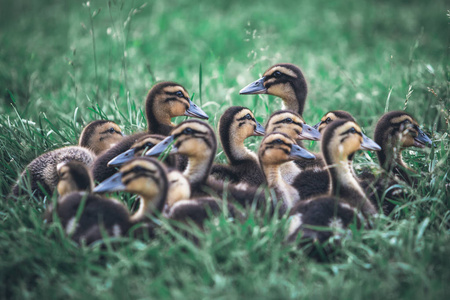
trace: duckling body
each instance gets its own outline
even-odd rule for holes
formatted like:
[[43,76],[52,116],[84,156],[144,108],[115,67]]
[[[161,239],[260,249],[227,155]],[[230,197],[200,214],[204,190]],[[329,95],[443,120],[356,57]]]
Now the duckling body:
[[[164,211],[164,216],[170,219],[186,223],[193,222],[200,227],[203,227],[203,222],[213,216],[223,213],[224,205],[221,200],[210,197],[193,198],[189,197],[191,193],[189,181],[179,171],[171,171],[168,176],[170,184],[169,194],[167,201],[167,206]],[[241,215],[233,205],[227,204],[227,210],[230,217],[241,217]]]
[[89,149],[97,155],[99,155],[109,149],[122,140],[123,134],[119,126],[113,122],[104,120],[97,120],[88,124],[83,130],[80,136],[79,141],[79,146],[84,147]]
[[[57,214],[67,234],[76,242],[89,244],[103,238],[103,233],[115,237],[128,235],[132,234],[131,230],[137,225],[144,222],[148,229],[151,229],[148,217],[156,211],[161,211],[164,205],[167,196],[168,184],[166,171],[164,166],[156,160],[149,158],[136,158],[123,166],[118,173],[107,179],[94,189],[95,193],[118,191],[126,191],[139,194],[141,197],[138,211],[132,215],[122,203],[116,200],[104,198],[98,195],[79,192],[71,193],[59,200],[55,213]],[[79,219],[75,218],[80,210],[82,210]],[[49,222],[54,221],[50,217]]]
[[395,185],[414,184],[415,178],[410,175],[416,173],[403,162],[401,151],[406,148],[415,146],[421,148],[432,145],[432,141],[429,138],[420,128],[416,120],[409,114],[403,111],[393,111],[385,114],[381,117],[377,123],[374,136],[375,141],[383,148],[377,154],[382,171],[376,176],[369,172],[365,172],[359,177],[361,184],[364,188],[369,198],[375,206],[381,206],[386,215],[390,214],[395,207],[397,202],[401,202],[406,196],[401,188],[390,188]]
[[356,210],[361,211],[365,217],[369,217],[376,214],[377,211],[367,198],[363,190],[353,175],[351,167],[351,161],[355,152],[359,149],[378,149],[378,145],[373,142],[363,140],[362,131],[355,122],[343,120],[338,120],[329,125],[323,136],[322,143],[322,153],[327,165],[331,183],[331,191],[326,195],[299,202],[290,212],[291,222],[289,229],[288,240],[293,242],[297,237],[298,232],[302,232],[304,238],[311,239],[323,242],[332,236],[332,232],[328,231],[320,231],[313,229],[307,227],[314,225],[332,227],[345,228],[357,218]]
[[27,193],[25,190],[29,189],[36,197],[41,198],[47,195],[51,195],[55,189],[58,183],[57,164],[73,161],[77,161],[83,163],[91,168],[95,159],[95,154],[90,150],[86,148],[77,146],[71,146],[54,150],[43,154],[32,161],[21,174],[17,183],[12,187],[12,195],[17,196]]
[[257,155],[244,146],[244,140],[251,136],[260,135],[264,135],[264,128],[256,121],[252,112],[247,108],[238,106],[234,106],[227,109],[221,117],[219,123],[219,134],[224,152],[229,162],[229,165],[219,164],[214,164],[211,171],[211,175],[217,179],[228,180],[232,183],[238,183],[243,182],[254,186],[258,186],[264,182],[264,177],[259,166]]

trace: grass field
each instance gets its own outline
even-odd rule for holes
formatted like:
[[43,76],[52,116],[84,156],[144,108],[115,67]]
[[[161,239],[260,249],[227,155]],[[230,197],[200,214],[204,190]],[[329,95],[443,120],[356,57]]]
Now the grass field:
[[[449,57],[450,33],[448,4],[444,1],[286,1],[190,1],[178,0],[156,1],[91,1],[83,4],[77,1],[0,1],[0,195],[4,200],[0,204],[0,297],[21,299],[86,298],[111,299],[152,299],[157,298],[210,299],[262,298],[273,299],[445,299],[450,297],[450,206],[449,151],[450,76]],[[207,226],[206,233],[198,232],[199,246],[181,236],[166,223],[157,238],[147,241],[124,239],[114,248],[106,241],[106,246],[78,247],[62,234],[60,226],[43,224],[41,216],[47,204],[33,198],[15,202],[5,199],[12,185],[21,171],[32,159],[49,150],[76,143],[82,127],[92,120],[103,118],[114,120],[128,133],[144,130],[143,104],[147,92],[156,81],[169,80],[181,83],[210,116],[210,124],[216,126],[222,112],[232,104],[250,107],[261,123],[282,106],[279,99],[267,95],[238,96],[239,89],[258,78],[271,64],[288,61],[301,67],[310,86],[304,117],[309,124],[315,124],[324,113],[333,109],[347,110],[353,114],[369,136],[373,136],[374,124],[385,111],[403,109],[412,113],[437,145],[435,149],[404,151],[405,159],[423,178],[418,187],[410,191],[408,202],[399,208],[395,216],[376,219],[374,230],[355,230],[328,261],[319,263],[294,247],[283,243],[288,220],[251,217],[243,224],[232,223],[223,217]],[[356,157],[357,167],[377,162],[373,153],[361,153]],[[257,150],[260,138],[248,139],[248,147]],[[216,160],[224,160],[220,152]]]

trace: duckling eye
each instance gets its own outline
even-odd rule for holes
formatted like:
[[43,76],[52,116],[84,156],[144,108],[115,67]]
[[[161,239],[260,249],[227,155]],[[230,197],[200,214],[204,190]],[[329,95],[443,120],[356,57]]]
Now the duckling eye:
[[145,147],[149,147],[149,148],[154,146],[154,144],[150,142],[147,142],[145,145]]
[[282,143],[281,139],[278,139],[274,141],[276,144],[282,144]]
[[249,114],[248,113],[245,117],[245,119],[250,120],[252,119],[251,115]]
[[275,78],[279,78],[282,74],[280,71],[276,71],[272,74]]
[[294,121],[290,118],[288,118],[284,120],[286,121],[284,122],[288,123],[292,123]]
[[185,134],[189,134],[188,135],[192,134],[193,130],[191,128],[187,128],[183,130],[184,135]]
[[116,130],[112,127],[108,129],[109,134],[110,133],[114,133],[115,131]]
[[182,92],[181,91],[177,91],[179,92],[176,92],[176,94],[178,97],[182,97],[183,99],[184,96]]
[[353,126],[349,131],[350,133],[355,134],[356,132],[356,130]]
[[331,122],[332,121],[330,117],[329,117],[325,120],[325,124],[326,122],[327,124]]

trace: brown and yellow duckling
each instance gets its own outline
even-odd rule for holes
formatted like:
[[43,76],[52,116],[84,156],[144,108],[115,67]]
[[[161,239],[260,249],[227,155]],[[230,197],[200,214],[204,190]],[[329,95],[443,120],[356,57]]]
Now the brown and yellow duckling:
[[[266,125],[266,134],[277,132],[283,133],[287,135],[295,141],[302,140],[320,140],[321,134],[314,128],[306,124],[301,116],[293,111],[285,110],[281,110],[272,114]],[[282,178],[290,184],[291,184],[296,176],[302,171],[298,164],[312,161],[312,160],[297,159],[297,160],[286,162],[281,167]]]
[[246,183],[251,185],[258,186],[263,183],[263,175],[260,169],[257,156],[254,152],[245,147],[244,140],[251,136],[260,136],[264,135],[264,129],[256,120],[252,112],[247,108],[239,106],[234,106],[227,109],[221,117],[219,121],[219,135],[224,151],[229,163],[228,165],[220,164],[214,164],[211,171],[211,175],[222,180],[228,180],[232,183]]
[[353,171],[351,167],[351,162],[356,151],[360,149],[378,149],[378,145],[372,141],[370,143],[363,139],[361,128],[355,122],[346,120],[337,120],[328,125],[322,137],[322,153],[327,165],[328,170],[331,183],[331,190],[324,195],[301,201],[290,211],[291,223],[289,230],[288,240],[291,241],[295,240],[299,232],[303,234],[302,238],[315,240],[320,242],[324,242],[334,234],[330,231],[324,231],[308,228],[308,226],[314,226],[347,228],[357,217],[355,209],[362,212],[365,217],[369,217],[374,215],[378,212],[366,196],[362,188],[357,180],[353,175]]
[[301,115],[303,114],[307,92],[307,84],[302,72],[298,67],[292,64],[283,63],[274,65],[267,70],[260,79],[256,80],[240,90],[240,94],[267,94],[279,97],[283,100],[284,108],[296,112]]
[[[94,189],[93,193],[103,193],[117,191],[125,191],[138,194],[140,198],[139,210],[131,215],[126,206],[114,199],[104,198],[96,194],[78,193],[71,193],[58,200],[57,210],[46,214],[49,215],[57,214],[66,233],[76,242],[90,244],[103,238],[103,231],[109,236],[115,237],[131,235],[136,225],[143,223],[148,231],[152,234],[151,216],[157,212],[161,212],[165,203],[169,186],[165,167],[155,159],[149,158],[136,158],[123,166],[118,173],[103,182]],[[81,208],[81,214],[77,220],[77,214]],[[51,222],[52,218],[47,221]]]
[[105,120],[97,120],[90,123],[85,127],[81,133],[79,140],[79,146],[84,147],[89,149],[95,153],[95,155],[99,155],[104,152],[108,150],[115,145],[120,142],[123,138],[123,134],[119,126],[113,122]]
[[261,144],[258,152],[260,164],[265,176],[266,181],[269,188],[274,190],[278,200],[282,200],[281,211],[283,212],[287,211],[295,205],[301,198],[298,190],[284,180],[281,171],[281,166],[286,163],[295,159],[301,158],[306,159],[315,159],[314,155],[297,145],[294,140],[284,133],[275,132],[267,135],[263,140]]
[[414,175],[416,172],[407,166],[402,157],[402,151],[407,148],[412,147],[424,148],[426,146],[430,147],[433,145],[431,139],[421,130],[417,121],[409,114],[403,111],[394,111],[384,114],[378,121],[375,129],[374,140],[383,148],[377,154],[380,165],[384,171],[375,176],[370,172],[364,172],[360,176],[361,183],[364,187],[368,196],[376,206],[381,205],[385,214],[390,214],[395,207],[395,202],[400,201],[404,196],[402,188],[389,188],[395,185],[405,182],[409,185],[413,185],[415,181]]

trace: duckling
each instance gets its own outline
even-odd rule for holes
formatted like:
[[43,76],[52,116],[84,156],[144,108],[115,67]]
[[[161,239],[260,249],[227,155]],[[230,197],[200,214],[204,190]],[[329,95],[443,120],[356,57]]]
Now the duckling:
[[169,154],[180,154],[188,156],[188,166],[182,173],[189,180],[193,197],[201,197],[213,195],[221,198],[224,193],[227,194],[228,199],[238,201],[241,205],[245,206],[250,204],[254,201],[264,201],[264,195],[257,193],[257,189],[245,183],[237,185],[227,184],[210,176],[210,173],[217,147],[216,137],[212,128],[205,122],[194,120],[188,120],[181,123],[172,131],[172,135],[168,137],[147,152],[146,155],[152,156],[159,155],[172,145],[172,149]]
[[[90,244],[103,238],[102,232],[106,232],[108,236],[114,237],[131,235],[136,225],[144,222],[151,234],[150,215],[162,210],[167,196],[168,186],[167,173],[165,167],[155,159],[149,158],[136,158],[121,167],[120,171],[97,186],[92,192],[99,193],[118,191],[124,191],[140,194],[140,203],[138,211],[131,215],[125,205],[114,199],[107,199],[95,194],[77,193],[70,193],[59,200],[56,210],[48,215],[57,214],[66,233],[76,242]],[[82,213],[77,220],[80,209]],[[49,222],[54,221],[49,218]]]
[[381,145],[381,150],[377,152],[379,163],[384,172],[381,172],[378,176],[374,176],[371,172],[364,171],[359,177],[362,185],[365,189],[368,196],[376,206],[380,205],[386,215],[390,214],[396,205],[393,203],[405,197],[401,188],[388,189],[393,185],[402,184],[402,180],[409,185],[413,185],[415,181],[414,177],[409,174],[417,173],[407,166],[402,159],[402,150],[409,147],[413,147],[424,148],[425,146],[432,147],[432,140],[420,129],[417,121],[409,114],[403,111],[393,111],[385,114],[378,120],[375,130],[374,138],[377,143]]
[[12,189],[12,195],[16,197],[27,193],[28,188],[33,195],[39,198],[43,198],[48,195],[51,195],[55,189],[58,183],[58,177],[57,168],[58,164],[73,161],[77,161],[86,165],[90,168],[92,166],[96,156],[92,151],[84,147],[74,146],[70,146],[50,151],[45,153],[36,158],[26,166],[24,170],[19,177],[17,182]]
[[79,146],[84,147],[89,149],[95,153],[95,155],[99,155],[105,151],[106,151],[122,140],[123,134],[119,126],[112,121],[102,120],[98,120],[91,122],[85,127],[81,133],[79,140]]
[[[165,208],[164,211],[164,216],[170,219],[182,222],[193,222],[202,228],[204,221],[212,215],[217,215],[223,213],[223,205],[222,201],[211,197],[191,198],[191,187],[189,182],[185,176],[177,170],[171,170],[168,174],[168,178],[170,186]],[[242,216],[234,206],[228,203],[227,208],[230,217],[236,218],[234,217],[242,218]]]
[[298,233],[302,231],[303,237],[323,242],[332,236],[332,232],[312,229],[307,226],[323,226],[330,227],[347,228],[357,216],[353,208],[362,212],[365,217],[369,217],[374,215],[378,212],[366,196],[362,188],[354,176],[351,166],[351,162],[356,151],[360,149],[371,149],[376,150],[380,147],[373,141],[368,142],[363,139],[361,128],[355,122],[347,120],[337,120],[328,125],[323,135],[322,142],[322,154],[326,161],[331,183],[331,191],[324,196],[320,196],[299,202],[290,212],[291,222],[289,229],[288,240],[291,241],[295,240]]
[[[283,133],[295,140],[320,140],[321,134],[314,128],[306,124],[301,116],[293,111],[285,110],[281,110],[272,114],[266,125],[266,134],[277,132]],[[285,163],[280,167],[283,179],[291,185],[294,179],[302,170],[297,164],[301,161],[305,161],[302,159],[291,161]],[[313,160],[307,160],[308,162]]]
[[307,84],[302,72],[298,67],[292,64],[283,63],[274,65],[267,70],[263,75],[263,77],[251,83],[242,89],[240,90],[240,94],[246,95],[247,94],[267,94],[279,97],[284,101],[284,108],[294,111],[301,115],[303,114],[307,92]]
[[168,136],[175,126],[171,121],[171,118],[179,116],[188,116],[203,119],[209,119],[208,115],[199,107],[191,101],[188,93],[184,87],[174,82],[162,82],[153,86],[153,87],[148,94],[145,102],[146,112],[146,116],[148,124],[148,133]]
[[57,172],[59,179],[57,186],[57,190],[60,198],[72,192],[83,191],[91,193],[94,187],[91,172],[87,165],[83,163],[75,161],[70,161],[68,162],[64,162],[57,165]]
[[[327,194],[333,184],[330,181],[330,177],[328,174],[327,166],[323,168],[315,167],[313,168],[306,168],[294,178],[292,185],[296,187],[299,191],[302,199],[307,199],[324,194]],[[378,151],[382,148],[374,142],[360,131],[362,140],[363,141],[361,149],[364,150],[371,150]],[[322,137],[322,151],[321,156],[328,166],[329,165],[324,156],[325,151],[324,150],[328,141],[325,141]],[[353,177],[356,181],[356,176],[354,173],[352,165],[352,159],[349,160],[350,165],[350,169]],[[325,126],[328,127],[335,122],[344,120],[337,120],[330,122]],[[354,123],[356,122],[349,120],[345,120]]]
[[[122,141],[105,153],[96,159],[93,166],[93,175],[95,181],[100,182],[108,178],[117,172],[116,168],[135,157],[142,156],[143,152],[151,148],[165,138],[165,136],[154,134],[139,133],[131,136],[125,137]],[[173,159],[169,157],[167,161],[170,167],[174,165]]]
[[244,146],[244,140],[251,136],[259,136],[264,135],[264,129],[256,120],[252,112],[247,108],[239,106],[234,106],[227,109],[221,117],[219,121],[219,135],[223,148],[225,154],[229,162],[229,165],[219,164],[214,164],[211,171],[211,175],[222,180],[228,180],[233,183],[247,183],[256,186],[262,184],[264,180],[262,172],[259,166],[257,155]]
[[298,191],[284,180],[281,173],[281,165],[298,158],[314,159],[314,155],[297,145],[294,140],[284,133],[275,132],[266,135],[261,144],[258,152],[260,164],[265,176],[268,187],[274,190],[276,195],[282,201],[281,209],[283,212],[288,210],[294,206],[300,199],[300,195]]

